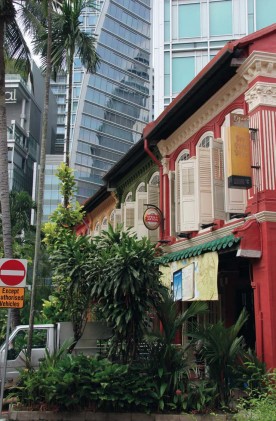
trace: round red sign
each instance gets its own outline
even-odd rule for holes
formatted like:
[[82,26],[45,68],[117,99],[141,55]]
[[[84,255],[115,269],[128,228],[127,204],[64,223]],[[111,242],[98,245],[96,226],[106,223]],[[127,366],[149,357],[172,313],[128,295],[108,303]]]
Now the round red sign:
[[0,268],[0,279],[5,285],[12,286],[18,286],[25,278],[26,274],[26,270],[24,264],[19,260],[13,259],[9,259],[4,262]]
[[162,220],[161,215],[159,210],[155,208],[149,208],[145,210],[143,218],[144,223],[146,227],[150,230],[154,230],[158,228]]

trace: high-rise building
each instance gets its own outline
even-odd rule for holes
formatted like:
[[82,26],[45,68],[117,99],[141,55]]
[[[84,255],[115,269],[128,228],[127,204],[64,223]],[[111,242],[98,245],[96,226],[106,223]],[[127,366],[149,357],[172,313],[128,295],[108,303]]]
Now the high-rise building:
[[219,51],[228,41],[240,38],[264,27],[276,22],[276,0],[153,0],[154,50],[154,70],[155,78],[154,101],[154,114],[156,118],[172,100]]
[[[71,122],[71,144],[70,165],[75,171],[75,177],[77,184],[77,200],[82,203],[96,192],[102,184],[102,177],[129,149],[136,142],[140,139],[142,130],[152,117],[152,97],[151,28],[151,0],[106,0],[97,2],[95,9],[83,14],[82,21],[83,29],[96,35],[96,46],[101,62],[96,74],[89,74],[82,68],[80,60],[76,56],[74,65],[73,110]],[[66,75],[59,75],[59,79],[51,86],[57,98],[58,108],[58,135],[53,153],[61,153],[64,141],[66,106]]]
[[[8,161],[9,179],[9,186],[10,190],[21,191],[27,191],[36,200],[36,192],[33,188],[36,184],[36,171],[40,156],[40,150],[42,119],[44,88],[43,76],[37,66],[32,62],[33,86],[19,74],[6,74],[5,79],[5,92],[7,120]],[[49,151],[51,148],[51,143],[55,143],[56,131],[56,101],[52,93],[49,97],[50,106],[48,126],[47,147]]]

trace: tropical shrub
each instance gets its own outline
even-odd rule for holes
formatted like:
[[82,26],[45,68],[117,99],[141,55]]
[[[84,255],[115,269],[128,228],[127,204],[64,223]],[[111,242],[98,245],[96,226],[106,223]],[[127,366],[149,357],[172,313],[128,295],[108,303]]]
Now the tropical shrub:
[[188,369],[187,352],[189,344],[185,347],[177,345],[174,343],[177,332],[183,325],[196,315],[202,314],[206,312],[208,308],[205,302],[195,302],[183,313],[179,314],[175,303],[167,290],[163,291],[161,299],[157,302],[155,306],[157,316],[162,325],[161,331],[149,332],[145,337],[147,346],[148,356],[147,360],[148,364],[148,370],[152,375],[158,379],[160,370],[162,370],[162,376],[167,385],[167,392],[172,396],[177,389],[184,387],[182,383],[187,383],[188,375]]
[[259,388],[257,390],[251,389],[247,389],[247,395],[245,398],[241,399],[238,407],[239,411],[234,418],[237,421],[270,421],[275,419],[276,397],[276,369],[270,373],[266,373],[263,377],[263,387],[261,391]]
[[145,333],[150,326],[152,309],[161,299],[161,293],[164,288],[159,281],[160,273],[154,258],[156,253],[155,246],[146,238],[139,240],[135,234],[120,230],[114,231],[110,225],[108,230],[102,233],[95,241],[97,245],[97,252],[86,261],[86,279],[93,284],[91,293],[93,300],[98,302],[105,319],[113,330],[113,334],[110,341],[109,355],[112,359],[126,363],[134,360],[139,352],[139,345],[142,341]]
[[231,390],[234,385],[234,377],[235,379],[234,369],[242,354],[244,344],[243,335],[239,336],[239,333],[242,327],[247,320],[248,316],[245,309],[243,309],[235,324],[227,328],[221,320],[215,324],[211,324],[204,328],[199,328],[197,332],[190,333],[195,337],[202,340],[201,354],[207,365],[209,370],[209,377],[217,384],[218,400],[218,404],[223,407],[228,406],[231,398]]
[[36,409],[79,410],[88,409],[110,411],[136,411],[149,412],[152,408],[156,409],[158,405],[157,399],[154,393],[154,386],[149,376],[144,372],[138,372],[134,367],[113,363],[105,359],[90,358],[82,355],[76,356],[68,354],[60,358],[52,358],[48,356],[37,371],[25,370],[21,372],[19,384],[12,394],[18,397],[21,406]]

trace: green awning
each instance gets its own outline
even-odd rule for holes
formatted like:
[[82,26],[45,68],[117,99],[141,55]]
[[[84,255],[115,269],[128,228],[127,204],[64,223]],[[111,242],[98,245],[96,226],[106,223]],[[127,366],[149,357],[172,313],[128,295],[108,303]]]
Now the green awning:
[[159,258],[158,263],[163,264],[170,263],[168,262],[176,261],[200,255],[207,252],[218,251],[224,249],[230,248],[239,243],[241,238],[237,238],[232,234],[227,236],[220,238],[198,245],[188,248],[184,250],[173,252]]

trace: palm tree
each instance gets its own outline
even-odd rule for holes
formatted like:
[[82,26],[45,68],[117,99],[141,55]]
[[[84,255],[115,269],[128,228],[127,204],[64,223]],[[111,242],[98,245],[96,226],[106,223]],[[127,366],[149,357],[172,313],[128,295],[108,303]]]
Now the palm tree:
[[185,347],[178,347],[174,342],[178,330],[187,324],[190,320],[196,316],[207,313],[208,307],[205,302],[193,302],[183,313],[179,313],[176,302],[172,298],[168,290],[165,290],[162,296],[162,300],[158,301],[155,307],[157,317],[162,326],[161,330],[152,332],[146,335],[146,340],[149,347],[150,361],[149,360],[150,365],[149,369],[156,372],[158,369],[162,368],[167,384],[167,390],[173,392],[179,385],[183,372],[187,371],[187,363],[185,360],[184,356],[191,344],[189,344]]
[[20,70],[26,71],[27,74],[31,74],[30,53],[16,20],[16,9],[12,0],[1,0],[0,3],[0,193],[2,217],[4,250],[5,257],[9,258],[12,257],[12,241],[11,226],[10,211],[9,192],[8,169],[7,125],[5,98],[5,56],[11,59],[15,59],[15,66]]
[[47,0],[41,3],[34,0],[32,0],[23,11],[22,16],[21,15],[25,28],[35,37],[33,42],[35,45],[35,40],[40,39],[41,33],[45,34],[45,26],[47,29],[47,39],[46,50],[42,51],[35,51],[41,54],[46,51],[46,56],[43,58],[46,63],[45,68],[44,104],[43,110],[42,131],[42,136],[40,148],[40,166],[38,186],[37,214],[36,223],[35,250],[33,266],[33,272],[32,287],[30,309],[27,354],[30,358],[31,355],[35,306],[36,284],[38,269],[38,264],[40,255],[41,241],[41,229],[43,213],[43,202],[45,178],[46,150],[48,118],[49,104],[49,98],[51,71],[52,63],[51,59],[52,49],[52,24],[53,4],[57,9],[59,6],[59,1]]
[[[5,56],[11,59],[15,59],[15,67],[26,72],[26,74],[31,74],[30,53],[21,31],[20,30],[16,20],[16,10],[13,0],[0,0],[0,196],[2,217],[3,234],[4,254],[6,258],[12,258],[13,254],[12,247],[12,235],[10,209],[9,194],[8,165],[7,130],[7,124],[5,100]],[[14,326],[19,323],[19,310],[14,308],[11,313]]]
[[[53,39],[52,52],[52,61],[54,78],[58,72],[65,69],[67,71],[69,79],[68,84],[68,99],[67,122],[65,141],[65,161],[68,167],[70,152],[69,150],[70,142],[72,91],[72,84],[74,58],[77,55],[88,72],[94,73],[99,63],[99,57],[96,52],[95,45],[95,39],[92,35],[88,34],[81,29],[81,16],[86,8],[95,8],[94,0],[64,0],[61,4],[60,10],[53,14],[52,39]],[[36,51],[41,51],[45,50],[46,32],[36,42]],[[68,198],[64,198],[65,208],[68,203]]]
[[248,319],[248,315],[245,309],[243,309],[238,318],[235,324],[229,327],[225,327],[224,323],[221,321],[213,325],[209,325],[205,328],[199,328],[198,332],[190,334],[202,341],[201,355],[205,360],[209,370],[210,378],[215,381],[218,391],[220,402],[223,405],[227,405],[230,397],[231,379],[233,368],[237,363],[237,359],[241,354],[243,350],[243,336],[239,334],[241,329]]

